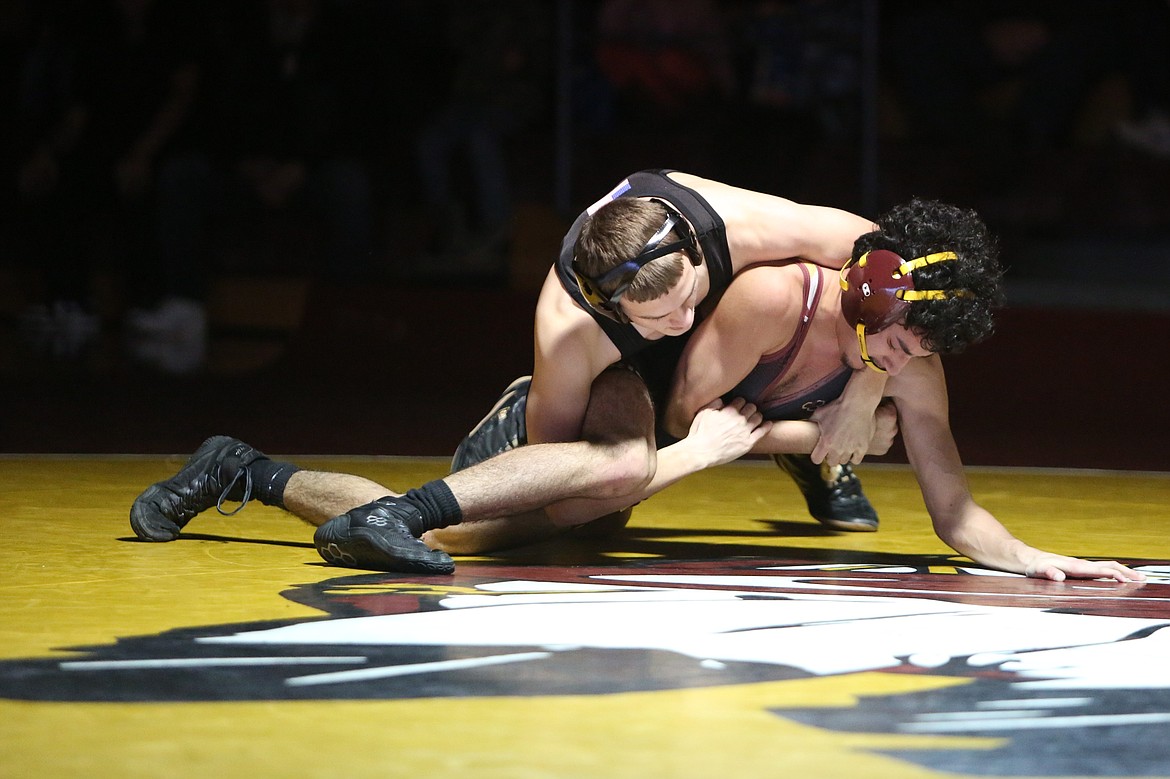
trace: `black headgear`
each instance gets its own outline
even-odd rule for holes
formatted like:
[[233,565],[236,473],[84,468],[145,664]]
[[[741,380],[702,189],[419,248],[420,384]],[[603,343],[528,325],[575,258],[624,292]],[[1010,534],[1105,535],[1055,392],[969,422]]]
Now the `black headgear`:
[[[653,234],[635,257],[620,264],[597,277],[586,276],[579,267],[575,256],[572,265],[572,269],[582,294],[591,308],[609,318],[623,323],[628,322],[628,318],[620,309],[620,299],[643,267],[654,260],[682,250],[688,255],[693,265],[701,265],[701,257],[694,237],[685,219],[670,203],[654,198],[665,208],[667,215],[663,225]],[[681,238],[664,244],[667,235],[677,227]],[[619,282],[613,292],[608,295],[601,290],[615,281]]]

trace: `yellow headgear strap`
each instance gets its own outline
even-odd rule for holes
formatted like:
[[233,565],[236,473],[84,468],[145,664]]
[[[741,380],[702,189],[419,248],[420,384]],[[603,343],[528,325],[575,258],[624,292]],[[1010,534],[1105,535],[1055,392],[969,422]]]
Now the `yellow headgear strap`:
[[860,350],[860,354],[863,361],[870,369],[876,372],[884,374],[886,371],[878,366],[868,355],[864,323],[858,323],[856,327]]
[[945,261],[956,261],[958,258],[955,252],[945,251],[930,254],[903,263],[897,270],[896,276],[903,276],[918,269],[934,263]]

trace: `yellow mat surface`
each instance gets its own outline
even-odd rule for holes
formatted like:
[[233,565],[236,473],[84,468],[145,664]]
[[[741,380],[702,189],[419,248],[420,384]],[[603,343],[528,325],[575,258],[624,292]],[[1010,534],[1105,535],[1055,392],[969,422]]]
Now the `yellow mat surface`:
[[[130,502],[145,486],[178,470],[183,457],[3,456],[0,470],[0,777],[533,777],[696,777],[1169,776],[1170,699],[1170,520],[1170,474],[980,470],[969,473],[974,495],[1017,535],[1036,546],[1072,555],[1131,561],[1151,574],[1144,588],[1097,582],[1047,583],[989,574],[952,555],[933,535],[911,472],[898,466],[860,466],[859,472],[882,521],[878,533],[831,534],[809,518],[794,486],[769,463],[741,462],[696,475],[637,507],[627,531],[611,540],[550,543],[489,557],[457,559],[456,576],[429,579],[344,570],[324,565],[311,545],[311,527],[276,509],[251,504],[235,517],[201,514],[174,543],[151,544],[134,541],[127,519]],[[444,473],[443,460],[302,458],[300,465],[362,474],[401,491]]]

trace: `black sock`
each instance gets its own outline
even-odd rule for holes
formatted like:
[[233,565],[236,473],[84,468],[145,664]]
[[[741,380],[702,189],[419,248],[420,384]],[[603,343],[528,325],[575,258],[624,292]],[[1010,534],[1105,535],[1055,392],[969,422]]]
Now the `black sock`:
[[462,521],[462,511],[454,495],[446,483],[441,480],[434,480],[419,487],[409,490],[403,497],[417,507],[422,515],[421,528],[410,527],[411,531],[416,537],[429,530],[457,524]]
[[254,497],[264,504],[285,509],[283,498],[287,484],[292,475],[302,469],[291,463],[274,461],[267,458],[262,458],[254,461],[248,466],[252,479]]

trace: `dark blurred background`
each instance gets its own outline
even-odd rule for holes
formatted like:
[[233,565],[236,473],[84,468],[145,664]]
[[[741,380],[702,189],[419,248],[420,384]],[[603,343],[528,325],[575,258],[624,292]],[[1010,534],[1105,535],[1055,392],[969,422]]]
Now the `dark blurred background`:
[[1170,310],[1170,8],[1166,0],[210,0],[0,0],[0,452],[189,452],[211,433],[231,433],[274,453],[446,455],[512,378],[529,370],[535,293],[574,215],[633,170],[666,166],[798,200],[849,209],[872,217],[914,194],[977,208],[1000,238],[1010,300],[995,338],[947,362],[955,433],[967,463],[1170,470],[1167,358]]

